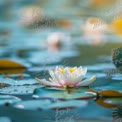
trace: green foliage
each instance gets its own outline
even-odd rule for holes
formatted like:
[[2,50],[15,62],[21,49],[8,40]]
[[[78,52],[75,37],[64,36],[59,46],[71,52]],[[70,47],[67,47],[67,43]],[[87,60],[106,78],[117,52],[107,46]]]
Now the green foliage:
[[122,47],[115,49],[113,51],[112,57],[114,65],[116,66],[119,71],[122,71]]

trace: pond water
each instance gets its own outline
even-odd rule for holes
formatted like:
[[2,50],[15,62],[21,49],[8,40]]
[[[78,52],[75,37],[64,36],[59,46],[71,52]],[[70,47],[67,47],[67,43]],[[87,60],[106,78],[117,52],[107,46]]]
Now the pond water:
[[[122,75],[117,70],[112,61],[112,50],[119,47],[122,45],[121,37],[118,36],[112,33],[104,32],[98,29],[94,34],[88,31],[86,20],[91,17],[99,17],[108,23],[113,15],[105,18],[103,13],[110,10],[114,6],[119,5],[111,5],[103,10],[100,8],[95,8],[84,0],[82,2],[73,0],[69,1],[43,0],[10,0],[0,0],[0,20],[0,59],[5,59],[17,62],[27,68],[25,69],[11,69],[13,68],[0,69],[0,122],[67,122],[109,122],[113,121],[118,122],[122,122]],[[65,91],[50,89],[46,90],[42,88],[43,86],[36,81],[35,77],[47,79],[49,77],[48,70],[57,67],[55,66],[66,67],[71,67],[80,66],[87,67],[88,71],[85,78],[95,74],[97,78],[96,81],[87,88],[82,88],[74,93],[69,94]],[[83,28],[86,28],[85,32]]]

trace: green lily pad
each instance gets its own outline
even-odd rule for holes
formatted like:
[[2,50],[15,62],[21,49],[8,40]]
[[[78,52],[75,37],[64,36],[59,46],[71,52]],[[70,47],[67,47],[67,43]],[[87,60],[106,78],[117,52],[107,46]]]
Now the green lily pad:
[[14,96],[4,95],[0,95],[0,105],[4,105],[6,103],[12,103],[17,102],[22,100]]
[[[5,83],[11,85],[17,86],[18,85],[24,85],[29,84],[27,85],[32,84],[39,83],[34,79],[28,78],[21,78],[23,79],[19,78],[21,79],[17,78],[19,79],[15,78],[17,79],[12,78],[2,77],[0,77],[0,83]],[[24,75],[22,76],[24,77]],[[19,77],[19,76],[18,75],[18,77]],[[20,77],[21,77],[21,76],[20,75]]]
[[103,101],[106,103],[113,104],[121,105],[122,103],[122,98],[121,97],[119,98],[107,98]]
[[0,93],[3,94],[17,95],[23,95],[28,94],[32,94],[34,89],[42,87],[42,85],[27,85],[23,86],[12,86],[0,89]]
[[96,93],[87,92],[88,88],[83,88],[75,89],[65,90],[51,89],[41,88],[37,88],[36,90],[35,88],[33,95],[34,93],[33,97],[38,98],[47,98],[62,99],[87,99],[92,98],[96,96]]
[[45,99],[43,100],[34,100],[22,101],[12,105],[12,107],[19,109],[26,110],[30,110],[35,111],[45,109],[50,109],[47,107],[51,105],[49,104],[52,104],[50,100],[49,99]]

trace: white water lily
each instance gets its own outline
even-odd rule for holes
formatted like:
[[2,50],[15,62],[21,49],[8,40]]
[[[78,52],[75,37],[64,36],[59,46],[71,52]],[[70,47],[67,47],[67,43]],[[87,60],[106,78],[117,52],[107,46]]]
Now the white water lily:
[[38,81],[45,86],[58,87],[62,88],[75,87],[89,86],[90,84],[96,80],[96,76],[94,75],[89,78],[88,78],[84,80],[83,79],[87,72],[87,68],[82,68],[82,66],[78,67],[70,68],[69,67],[63,68],[57,67],[53,70],[49,70],[49,73],[51,77],[50,77],[48,82],[46,79],[42,79],[36,78],[37,82]]

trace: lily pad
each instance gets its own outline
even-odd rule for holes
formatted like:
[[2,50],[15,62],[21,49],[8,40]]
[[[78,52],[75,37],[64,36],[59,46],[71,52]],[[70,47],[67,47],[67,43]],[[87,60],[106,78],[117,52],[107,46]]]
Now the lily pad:
[[13,105],[13,107],[20,109],[27,110],[41,110],[52,109],[59,110],[72,108],[79,107],[85,107],[87,105],[87,101],[83,100],[77,100],[63,101],[56,101],[52,102],[51,100],[47,99],[43,99],[39,100],[31,100],[19,102]]
[[25,94],[29,95],[27,94],[32,94],[34,90],[34,89],[42,87],[42,85],[26,85],[24,86],[12,86],[0,89],[0,93],[3,94],[17,95],[27,95]]
[[100,95],[106,97],[121,97],[122,95],[122,91],[121,86],[122,88],[122,82],[116,82],[118,83],[113,83],[103,86],[93,88],[93,90],[99,94]]
[[122,103],[122,98],[121,97],[119,98],[107,98],[103,101],[106,103],[110,104],[121,105]]
[[1,61],[0,59],[0,67],[1,69],[10,68],[26,68],[24,66],[18,63],[14,62],[10,60],[6,60],[2,59]]
[[116,104],[104,102],[106,101],[106,98],[100,98],[95,101],[98,105],[99,105],[106,108],[115,108],[119,106]]
[[27,85],[35,84],[39,83],[34,79],[28,78],[21,78],[21,76],[19,77],[18,75],[18,78],[13,78],[9,77],[11,78],[4,77],[0,77],[0,83],[2,83],[16,86],[19,85],[24,85],[29,84]]
[[7,60],[3,60],[5,59],[1,60],[0,61],[0,74],[14,74],[12,73],[16,74],[14,73],[21,73],[25,71],[23,70],[27,69],[22,65],[13,61]]
[[41,88],[37,88],[36,90],[35,88],[33,95],[34,93],[33,97],[38,98],[46,98],[61,99],[85,99],[94,98],[96,95],[96,93],[93,93],[87,92],[88,88],[84,88],[76,89],[65,90],[51,89]]
[[31,100],[19,102],[11,106],[18,109],[28,110],[37,111],[38,110],[49,109],[48,106],[50,106],[52,104],[50,100],[48,99],[46,99],[42,100]]
[[6,103],[12,103],[17,102],[22,100],[14,96],[4,95],[0,95],[0,105],[4,105]]
[[122,97],[122,92],[120,92],[113,90],[104,90],[97,93],[100,95],[106,97]]

